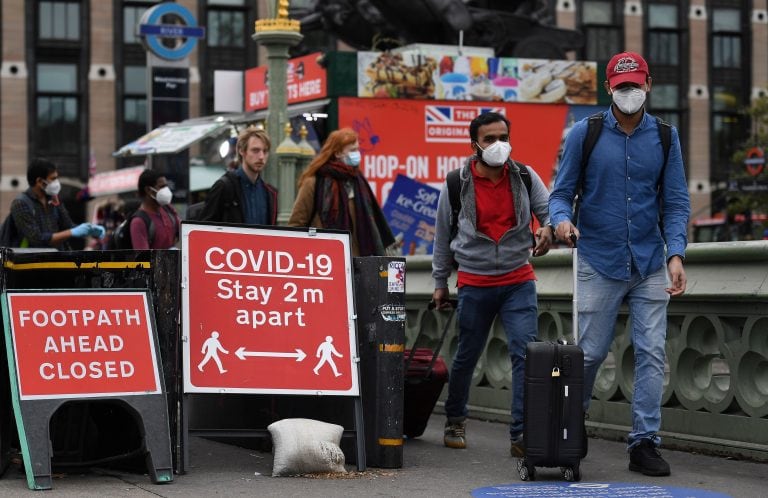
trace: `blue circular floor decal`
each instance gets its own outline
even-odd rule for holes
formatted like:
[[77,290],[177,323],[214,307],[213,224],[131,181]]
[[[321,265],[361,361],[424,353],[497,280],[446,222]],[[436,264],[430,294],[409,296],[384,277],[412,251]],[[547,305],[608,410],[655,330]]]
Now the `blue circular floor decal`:
[[472,491],[472,497],[479,498],[528,498],[532,497],[541,498],[609,498],[613,497],[632,498],[733,498],[728,495],[707,490],[650,485],[635,483],[605,483],[573,482],[551,483],[531,483],[509,484],[479,488]]

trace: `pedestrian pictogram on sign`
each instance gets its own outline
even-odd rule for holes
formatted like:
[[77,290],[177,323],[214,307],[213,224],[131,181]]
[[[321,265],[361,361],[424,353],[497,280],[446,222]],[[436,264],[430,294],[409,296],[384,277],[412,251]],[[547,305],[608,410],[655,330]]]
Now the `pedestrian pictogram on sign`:
[[158,361],[146,293],[142,292],[112,292],[88,293],[80,292],[35,293],[15,292],[6,294],[20,400],[54,398],[117,396],[161,393],[161,386],[157,365]]
[[350,245],[348,234],[322,231],[310,234],[305,230],[254,228],[183,223],[182,228],[182,288],[185,392],[304,394],[359,395]]

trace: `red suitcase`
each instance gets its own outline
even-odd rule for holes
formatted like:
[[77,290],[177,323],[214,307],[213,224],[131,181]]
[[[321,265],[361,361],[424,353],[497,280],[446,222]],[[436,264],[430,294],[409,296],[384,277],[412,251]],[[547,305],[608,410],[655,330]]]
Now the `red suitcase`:
[[[404,356],[405,366],[403,416],[403,433],[409,438],[415,438],[422,435],[427,425],[430,416],[448,378],[448,371],[444,359],[438,355],[451,323],[452,318],[456,308],[456,300],[451,300],[453,310],[447,320],[438,343],[434,349],[424,348],[406,349]],[[418,346],[421,331],[415,340],[413,345]],[[434,308],[431,302],[429,310]]]
[[418,348],[414,350],[406,350],[406,358],[412,355],[411,364],[406,366],[404,385],[404,399],[403,408],[404,412],[403,429],[405,435],[409,438],[415,438],[422,435],[427,425],[430,416],[448,378],[447,366],[442,358],[434,356],[435,352],[428,348]]

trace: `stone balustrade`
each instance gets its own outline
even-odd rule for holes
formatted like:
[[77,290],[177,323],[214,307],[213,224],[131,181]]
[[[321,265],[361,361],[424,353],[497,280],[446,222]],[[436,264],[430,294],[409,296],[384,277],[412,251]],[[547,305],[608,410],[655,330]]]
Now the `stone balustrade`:
[[[742,242],[691,244],[687,252],[685,266],[688,282],[686,294],[672,299],[669,308],[666,379],[662,403],[662,436],[665,446],[768,461],[768,241]],[[616,439],[624,438],[629,430],[633,381],[633,352],[628,333],[628,310],[623,307],[617,320],[615,340],[596,380],[588,424],[589,434]],[[570,249],[555,249],[545,256],[533,259],[538,279],[539,309],[539,338],[543,340],[572,339],[571,303],[572,297],[572,265]],[[407,257],[406,298],[407,318],[406,325],[407,347],[411,347],[419,330],[423,334],[418,346],[434,346],[447,323],[449,331],[441,352],[449,366],[456,347],[455,317],[448,311],[426,311],[432,293],[431,256]],[[509,420],[511,367],[501,323],[497,320],[493,324],[486,348],[475,371],[470,399],[471,416],[502,421]]]

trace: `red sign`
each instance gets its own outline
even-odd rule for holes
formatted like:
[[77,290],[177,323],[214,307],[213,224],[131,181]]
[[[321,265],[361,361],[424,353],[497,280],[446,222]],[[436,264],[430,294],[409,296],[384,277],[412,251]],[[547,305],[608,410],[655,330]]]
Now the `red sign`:
[[96,174],[89,179],[88,188],[90,196],[98,196],[129,192],[133,192],[137,189],[138,178],[145,169],[144,165],[135,167],[126,168],[109,171]]
[[505,114],[510,121],[510,139],[513,149],[511,157],[532,167],[548,185],[557,159],[569,106],[554,104],[486,103],[383,99],[339,98],[339,125],[351,127],[358,132],[362,157],[361,168],[382,205],[398,173],[440,189],[448,172],[463,165],[467,157],[473,153],[469,133],[469,123],[482,112],[493,111]]
[[146,294],[142,292],[92,292],[22,293],[7,293],[10,321],[20,398],[25,399],[114,396],[161,393],[161,388],[157,366],[158,361]]
[[[317,59],[323,55],[319,52],[291,59],[287,63],[287,103],[291,104],[324,98],[327,94],[327,83],[326,70],[318,64]],[[245,71],[245,108],[246,112],[268,108],[267,67],[260,66]]]
[[752,147],[747,151],[746,158],[744,162],[748,173],[753,176],[758,176],[762,172],[765,165],[765,158],[763,150],[759,147]]
[[356,343],[353,316],[351,277],[351,260],[348,234],[319,233],[311,237],[304,231],[207,226],[184,223],[182,227],[182,299],[184,310],[184,380],[186,392],[229,392],[357,395]]

